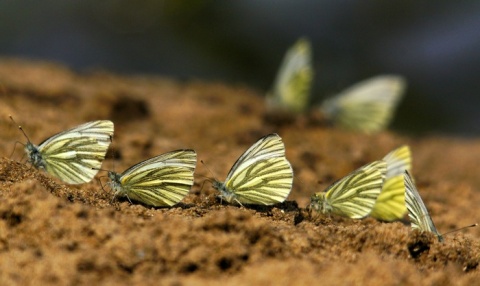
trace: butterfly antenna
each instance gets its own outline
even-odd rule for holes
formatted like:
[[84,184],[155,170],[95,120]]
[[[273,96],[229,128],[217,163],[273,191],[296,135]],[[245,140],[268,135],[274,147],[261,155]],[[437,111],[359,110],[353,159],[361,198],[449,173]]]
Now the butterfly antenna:
[[105,169],[93,167],[90,169],[100,171],[110,172],[110,171]]
[[211,181],[213,180],[217,181],[216,177],[215,176],[212,171],[211,171],[203,160],[200,160],[200,161],[211,175],[213,177],[211,178],[206,177]]
[[444,235],[459,231],[464,229],[478,226],[478,223],[476,223],[466,226],[453,230],[447,232],[442,234],[443,237]]
[[[21,142],[17,141],[14,143],[14,147],[9,157],[10,159],[14,156],[13,155],[15,152],[17,144],[19,144],[23,146],[26,146]],[[21,159],[22,161],[23,159],[25,155],[26,154],[24,154]]]
[[102,177],[98,177],[97,180],[100,185],[102,190],[105,192],[106,192],[106,191],[103,184],[102,183],[101,179],[103,176]]
[[[14,144],[14,148],[9,156],[10,160],[15,152],[17,144],[22,144],[20,145],[24,146],[26,145],[21,142],[17,141]],[[27,139],[28,142],[30,142],[29,138],[28,137],[21,126],[18,125],[18,129],[19,128]],[[17,125],[16,123],[11,115],[9,115],[10,118],[14,124],[15,125]],[[24,153],[21,160],[23,160],[23,158],[25,155]]]
[[208,178],[207,176],[206,180],[203,181],[200,189],[200,193],[202,191],[206,181],[210,181],[211,183],[211,178]]
[[[112,170],[115,170],[115,151],[114,146],[112,146],[114,144],[109,145],[111,146],[112,154],[111,157],[112,155]],[[108,136],[110,137],[110,140],[112,144],[113,142],[113,135]]]
[[19,129],[23,134],[29,143],[30,142],[32,142],[29,139],[29,138],[23,129],[22,126],[17,124],[13,118],[12,115],[9,115],[9,117],[15,125],[17,125]]

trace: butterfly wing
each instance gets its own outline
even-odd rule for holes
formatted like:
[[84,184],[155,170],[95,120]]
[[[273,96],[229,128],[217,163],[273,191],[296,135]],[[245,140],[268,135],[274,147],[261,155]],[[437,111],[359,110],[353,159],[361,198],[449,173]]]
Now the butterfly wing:
[[305,111],[308,105],[312,81],[314,73],[312,65],[312,55],[310,42],[302,37],[288,50],[285,56],[276,78],[273,89],[266,97],[267,109],[272,112],[279,111],[289,113],[300,113]]
[[405,189],[403,176],[396,176],[385,181],[383,188],[381,192],[378,197],[370,216],[383,221],[393,221],[398,220],[403,218],[407,210],[405,204]]
[[337,125],[347,129],[356,130],[366,133],[371,133],[378,132],[386,128],[393,117],[395,109],[402,96],[406,86],[406,82],[403,77],[392,75],[382,75],[358,83],[336,96],[323,102],[321,108],[322,112]]
[[114,127],[113,122],[106,120],[99,120],[86,123],[55,135],[47,139],[38,146],[38,150],[45,163],[45,170],[52,175],[68,183],[73,184],[85,183],[91,181],[98,171],[104,159],[112,138]]
[[412,164],[411,151],[408,145],[404,145],[387,154],[383,159],[387,163],[387,167],[386,180],[398,176],[403,176],[405,170],[410,171]]
[[230,171],[225,182],[226,189],[234,194],[236,198],[240,203],[269,205],[282,202],[286,199],[291,190],[293,181],[293,171],[291,166],[285,156],[285,148],[280,136],[276,134],[270,134],[260,139],[245,152],[236,162]]
[[414,183],[408,171],[405,171],[404,176],[405,192],[405,196],[406,206],[408,210],[412,229],[417,229],[421,231],[426,231],[434,233],[437,237],[440,242],[443,242],[443,237],[437,230],[431,218],[425,205],[422,200]]
[[386,179],[381,192],[370,215],[375,218],[385,221],[392,221],[402,219],[407,211],[405,203],[405,195],[404,174],[405,170],[410,171],[411,169],[411,152],[408,146],[404,145],[394,150],[385,156],[383,160],[387,163]]
[[[312,201],[316,198],[323,198],[324,202],[319,203],[326,204],[330,212],[356,219],[362,218],[368,215],[371,211],[380,192],[385,179],[386,169],[386,163],[383,160],[370,163],[354,171],[330,186],[322,193],[318,193],[313,196]],[[313,206],[313,208],[319,208],[319,206]]]
[[197,157],[194,150],[184,149],[169,152],[141,162],[131,167],[122,173],[120,180],[121,189],[120,194],[126,196],[131,199],[153,206],[172,206],[181,201],[189,192],[193,184],[195,166],[196,168]]

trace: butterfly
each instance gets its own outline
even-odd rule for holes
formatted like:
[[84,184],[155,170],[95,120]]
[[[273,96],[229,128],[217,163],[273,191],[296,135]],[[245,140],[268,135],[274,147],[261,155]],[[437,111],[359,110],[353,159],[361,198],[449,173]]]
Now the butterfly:
[[273,90],[267,94],[266,99],[267,110],[271,113],[279,112],[289,114],[296,114],[304,112],[308,106],[311,86],[314,74],[312,63],[312,57],[311,44],[307,39],[301,38],[288,50],[281,65],[274,83]]
[[331,185],[323,192],[319,192],[312,195],[310,204],[308,208],[323,213],[332,213],[354,219],[359,219],[369,215],[382,188],[384,182],[386,171],[386,162],[379,160],[366,165],[354,171]]
[[104,159],[112,138],[114,130],[114,126],[113,122],[106,120],[99,120],[86,123],[52,136],[38,145],[31,143],[27,136],[27,142],[25,146],[25,151],[28,157],[28,161],[38,169],[43,169],[48,173],[70,184],[76,184],[85,183],[91,181],[98,171]]
[[185,149],[168,152],[133,165],[122,173],[108,172],[111,187],[114,191],[114,196],[126,197],[130,200],[134,200],[149,205],[159,207],[168,206],[172,206],[181,201],[189,192],[193,184],[194,176],[194,172],[197,160],[197,156],[194,150]]
[[431,232],[436,235],[439,241],[443,242],[443,237],[437,230],[422,200],[408,171],[404,171],[405,196],[406,206],[408,210],[409,215],[412,229],[417,229],[423,232],[424,231]]
[[388,126],[394,115],[395,109],[403,95],[406,85],[406,81],[403,77],[394,75],[380,75],[358,83],[347,89],[338,95],[324,101],[320,107],[321,112],[337,126],[347,129],[359,131],[365,133],[375,133],[383,130]]
[[405,170],[410,171],[411,169],[411,152],[408,146],[404,145],[394,150],[385,156],[383,159],[387,164],[386,178],[381,192],[377,199],[370,216],[383,221],[392,221],[402,219],[407,211],[405,203],[405,195],[404,174]]
[[220,192],[220,197],[230,203],[235,202],[241,205],[246,204],[269,205],[284,202],[291,190],[293,181],[293,171],[291,166],[285,155],[285,148],[280,136],[276,134],[270,134],[258,140],[244,153],[240,157],[235,163],[227,175],[225,182],[214,181],[212,186]]

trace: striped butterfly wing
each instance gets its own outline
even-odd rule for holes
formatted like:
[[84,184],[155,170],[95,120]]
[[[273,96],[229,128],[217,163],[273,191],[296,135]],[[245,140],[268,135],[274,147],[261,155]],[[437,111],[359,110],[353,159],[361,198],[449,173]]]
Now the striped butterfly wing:
[[91,181],[98,171],[104,159],[112,138],[114,130],[114,126],[113,122],[106,120],[99,120],[86,123],[55,135],[42,142],[37,148],[44,162],[43,166],[48,173],[70,184],[76,184],[85,183]]
[[410,171],[412,162],[410,148],[405,145],[394,150],[385,156],[383,160],[387,163],[386,179],[381,192],[370,215],[375,218],[385,221],[392,221],[402,219],[407,211],[405,203],[405,195],[404,174],[405,170]]
[[280,136],[276,134],[270,134],[260,139],[253,145],[239,158],[230,171],[225,182],[226,189],[233,194],[238,202],[246,204],[257,204],[270,205],[282,202],[286,199],[291,190],[293,181],[293,171],[291,166],[285,156],[285,148]]
[[169,152],[141,162],[131,167],[122,173],[119,179],[119,184],[116,190],[116,195],[124,196],[148,205],[157,206],[172,206],[179,202],[189,193],[194,181],[194,171],[196,166],[197,158],[195,150],[184,149]]
[[405,191],[405,196],[406,206],[408,210],[409,215],[412,229],[417,229],[423,232],[424,231],[431,232],[435,234],[440,242],[443,242],[443,237],[437,230],[431,218],[425,205],[422,200],[414,183],[408,171],[405,171],[404,175]]
[[311,206],[315,209],[323,209],[323,212],[330,212],[355,219],[359,219],[369,215],[380,192],[385,179],[386,169],[386,163],[382,160],[370,163],[354,171],[327,188],[325,192],[321,192],[313,195]]
[[311,87],[314,73],[312,65],[312,57],[311,44],[307,39],[301,38],[288,50],[285,56],[276,78],[273,89],[266,97],[267,105],[267,109],[272,112],[279,111],[289,113],[300,113],[305,111],[308,105]]
[[395,109],[403,95],[407,83],[403,77],[392,75],[382,75],[358,83],[336,96],[323,102],[321,108],[323,113],[334,122],[334,124],[346,129],[355,130],[366,133],[373,133],[381,131],[387,127],[394,115]]

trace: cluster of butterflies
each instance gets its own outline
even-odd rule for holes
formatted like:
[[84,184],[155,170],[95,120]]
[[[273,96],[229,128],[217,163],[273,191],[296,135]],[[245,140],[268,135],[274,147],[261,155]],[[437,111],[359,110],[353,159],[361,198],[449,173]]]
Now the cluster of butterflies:
[[[401,99],[406,88],[406,80],[398,75],[379,75],[356,84],[337,95],[325,100],[315,108],[321,112],[331,123],[342,128],[367,133],[374,133],[384,130],[389,124],[393,118],[396,107]],[[305,113],[309,107],[310,95],[313,83],[314,73],[312,62],[312,52],[311,45],[308,40],[301,38],[288,50],[280,67],[272,89],[266,96],[266,106],[270,114],[282,114],[288,116]]]
[[[324,191],[313,194],[308,209],[319,213],[340,215],[354,219],[364,218],[369,215],[383,221],[401,220],[408,211],[412,228],[434,233],[441,242],[443,237],[437,231],[409,173],[411,169],[411,154],[408,146],[402,146],[388,154],[382,159],[363,166],[334,183]],[[293,177],[293,168],[285,156],[285,147],[280,136],[274,133],[261,138],[239,157],[229,172],[224,182],[214,181],[212,186],[220,192],[219,197],[229,203],[242,205],[271,205],[284,202],[292,189]],[[86,123],[50,137],[38,146],[30,142],[23,129],[19,127],[27,138],[25,148],[30,164],[70,184],[79,184],[91,181],[100,169],[113,136],[114,124],[106,119]],[[114,192],[114,197],[126,197],[129,201],[134,200],[150,206],[163,207],[173,206],[182,200],[189,192],[194,182],[194,173],[197,161],[196,151],[189,149],[182,149],[169,152],[149,159],[134,165],[122,173],[108,172],[109,184]]]

